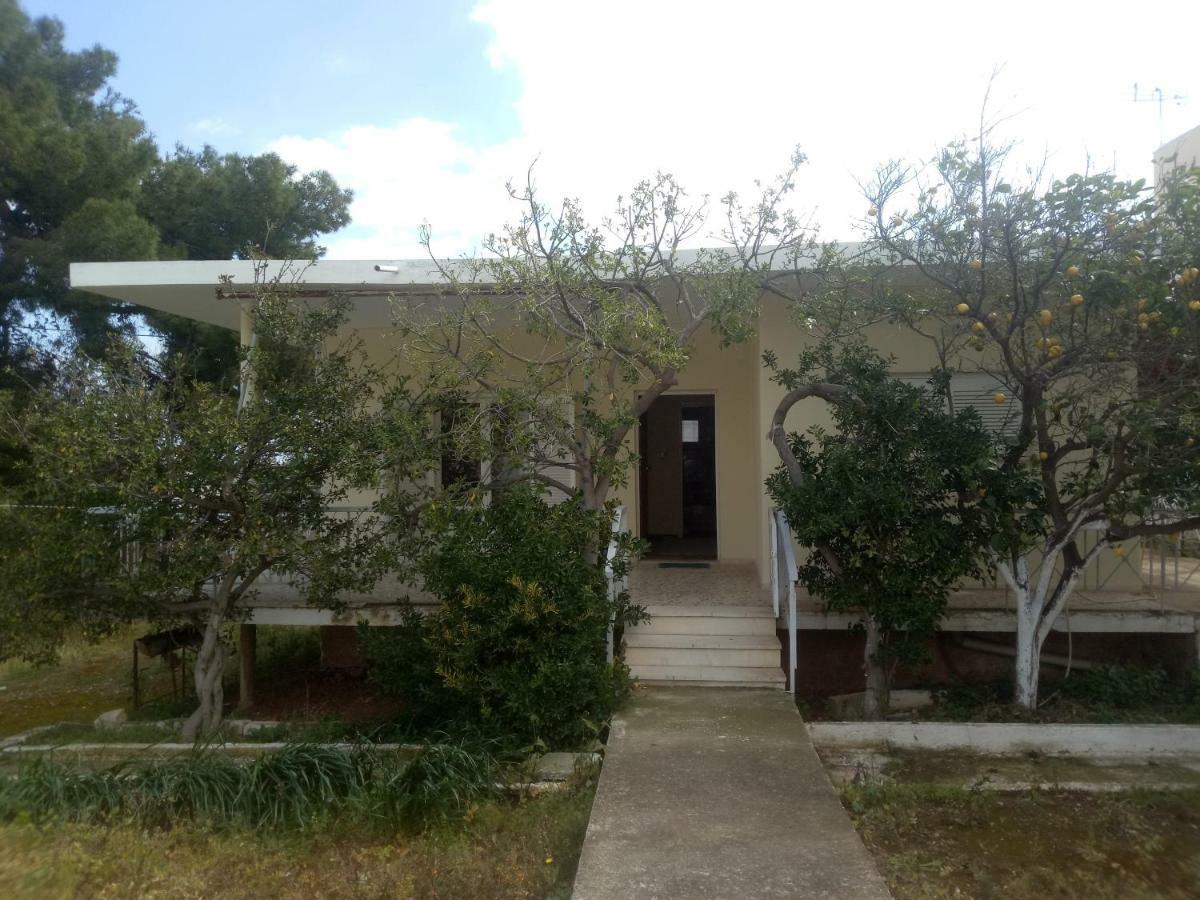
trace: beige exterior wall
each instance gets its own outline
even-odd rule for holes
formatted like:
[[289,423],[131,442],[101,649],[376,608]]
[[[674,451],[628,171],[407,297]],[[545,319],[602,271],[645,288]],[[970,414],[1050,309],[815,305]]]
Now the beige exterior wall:
[[[752,342],[722,348],[715,335],[705,332],[700,335],[690,366],[679,375],[679,384],[670,390],[671,394],[707,394],[713,396],[716,421],[717,536],[719,559],[725,561],[758,561],[760,534],[766,532],[758,516],[764,475],[760,465],[761,455],[756,451],[760,434],[757,418],[758,374],[760,367],[756,344]],[[615,493],[626,507],[633,532],[638,533],[640,522],[638,474],[635,470],[625,487]],[[638,438],[635,428],[629,446],[636,449]]]
[[[701,331],[692,360],[670,393],[713,395],[715,408],[718,547],[720,561],[755,561],[763,584],[769,582],[769,535],[765,525],[770,503],[763,486],[764,480],[780,463],[766,435],[771,417],[784,391],[772,381],[761,362],[763,351],[773,351],[783,365],[790,365],[812,340],[808,332],[791,318],[782,302],[764,298],[756,337],[743,344],[723,348],[714,334]],[[937,362],[930,341],[901,326],[879,325],[868,330],[868,340],[880,351],[895,358],[896,375],[926,375]],[[1130,547],[1123,558],[1105,554],[1084,587],[1103,583],[1107,589],[1139,589],[1140,558],[1136,547]],[[831,425],[829,408],[820,400],[809,400],[793,408],[787,420],[787,429],[803,431],[815,425]],[[395,362],[394,340],[387,329],[359,330],[371,360],[378,364]],[[626,507],[629,526],[637,534],[640,524],[638,473],[635,466],[627,484],[614,490],[614,496]],[[638,435],[635,428],[628,439],[631,450],[637,447]],[[349,502],[367,504],[375,498],[365,494]]]

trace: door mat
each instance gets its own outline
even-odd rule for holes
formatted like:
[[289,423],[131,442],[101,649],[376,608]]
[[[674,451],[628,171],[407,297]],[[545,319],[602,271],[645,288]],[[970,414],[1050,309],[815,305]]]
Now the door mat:
[[664,569],[707,569],[711,567],[711,564],[707,562],[659,562],[658,567]]

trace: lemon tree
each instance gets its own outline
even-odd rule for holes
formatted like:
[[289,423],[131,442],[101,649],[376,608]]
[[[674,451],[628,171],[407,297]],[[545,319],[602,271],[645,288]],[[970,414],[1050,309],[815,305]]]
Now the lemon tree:
[[1040,649],[1085,571],[1102,553],[1121,553],[1127,541],[1200,526],[1200,182],[1200,170],[1171,172],[1156,191],[1100,173],[1047,181],[1032,176],[1019,185],[1006,174],[1009,148],[994,144],[985,129],[975,141],[948,146],[929,166],[885,165],[866,186],[868,253],[888,267],[888,289],[873,294],[888,312],[930,339],[947,369],[989,374],[1001,385],[993,400],[1010,412],[999,471],[1015,478],[1032,472],[1039,487],[1034,503],[1007,511],[1010,526],[995,537],[992,562],[1017,599],[1016,702],[1036,706]]

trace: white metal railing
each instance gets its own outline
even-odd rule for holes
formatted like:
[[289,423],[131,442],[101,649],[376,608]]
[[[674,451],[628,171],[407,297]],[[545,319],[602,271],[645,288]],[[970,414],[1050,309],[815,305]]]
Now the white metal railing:
[[[614,512],[612,524],[610,541],[605,550],[605,559],[604,570],[607,583],[610,601],[615,601],[626,588],[627,579],[623,576],[618,576],[614,571],[614,561],[619,548],[619,536],[626,529],[625,518],[625,510],[624,506],[618,506]],[[615,655],[614,638],[614,623],[610,617],[607,630],[606,649],[606,658],[608,663],[612,663]]]
[[795,676],[797,664],[797,628],[796,585],[798,574],[792,535],[783,511],[772,507],[768,514],[768,529],[770,536],[771,576],[773,608],[775,616],[779,618],[781,597],[786,591],[788,648],[787,686],[790,693],[795,694]]
[[[325,517],[349,521],[372,513],[372,507],[363,505],[338,505],[325,507],[324,511]],[[268,569],[258,577],[257,582],[261,585],[294,585],[299,586],[305,583],[304,577],[293,574],[281,574]]]

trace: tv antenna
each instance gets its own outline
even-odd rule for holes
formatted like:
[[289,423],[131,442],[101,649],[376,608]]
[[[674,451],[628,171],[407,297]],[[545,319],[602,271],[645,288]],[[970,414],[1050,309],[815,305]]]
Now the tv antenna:
[[1158,108],[1159,140],[1159,145],[1163,144],[1165,140],[1163,129],[1164,121],[1164,106],[1168,101],[1176,106],[1181,106],[1187,98],[1179,94],[1174,94],[1168,97],[1161,87],[1154,87],[1148,95],[1140,93],[1138,83],[1133,84],[1133,103],[1156,103]]

